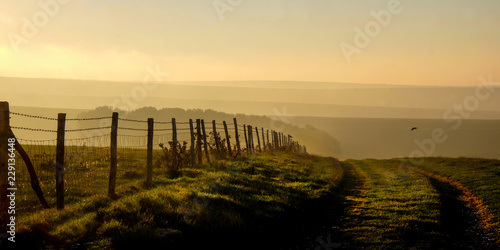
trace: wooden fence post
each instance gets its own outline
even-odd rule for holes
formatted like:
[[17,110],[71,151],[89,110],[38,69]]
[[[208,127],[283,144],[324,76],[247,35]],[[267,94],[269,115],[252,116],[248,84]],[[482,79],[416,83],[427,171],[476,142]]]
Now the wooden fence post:
[[196,119],[196,127],[197,143],[196,147],[198,163],[200,166],[202,163],[202,146],[201,129],[201,121],[200,119]]
[[266,132],[267,142],[268,147],[272,147],[269,140],[269,131],[267,128]]
[[177,147],[177,134],[176,123],[176,119],[174,118],[172,118],[172,141],[171,150],[173,150],[173,156],[174,154],[173,162],[173,166],[178,166]]
[[111,136],[110,149],[110,173],[109,177],[108,196],[112,198],[116,197],[115,190],[116,182],[117,160],[117,142],[118,122],[119,114],[115,111],[112,116]]
[[246,146],[246,150],[247,154],[250,153],[249,150],[249,144],[247,136],[247,133],[246,124],[243,125],[244,129],[244,134]]
[[191,154],[191,161],[193,167],[195,164],[195,142],[194,135],[193,120],[191,119],[189,119],[190,130],[191,138],[191,144],[190,148]]
[[275,132],[275,141],[277,151],[279,148],[279,140],[278,142],[279,133],[277,132]]
[[253,134],[252,126],[250,125],[248,125],[248,132],[250,152],[253,154],[256,151],[254,151]]
[[207,163],[210,163],[210,156],[208,148],[207,138],[206,133],[204,120],[202,118],[201,122],[202,130],[202,135],[204,143],[204,149],[207,160]]
[[248,143],[247,152],[251,154],[252,152],[251,145],[252,147],[251,143],[251,139],[250,135],[251,127],[250,125],[246,125],[246,129],[247,127],[246,131],[248,138]]
[[238,128],[237,120],[238,119],[234,118],[233,119],[235,130],[235,135],[237,150],[238,150],[237,155],[240,155],[241,153],[241,149],[239,137]]
[[214,119],[212,122],[213,128],[213,132],[216,146],[217,154],[217,158],[221,157],[220,156],[220,139],[219,139],[216,127],[216,122]]
[[24,161],[29,173],[31,182],[31,186],[32,188],[35,192],[43,208],[50,208],[44,197],[43,192],[41,189],[40,184],[32,163],[28,155],[21,145],[17,140],[11,129],[10,133],[12,134],[8,137],[15,139],[15,148],[22,159]]
[[265,136],[264,132],[264,128],[261,129],[262,133],[262,139],[263,151],[267,150],[266,149]]
[[257,136],[258,148],[259,152],[262,152],[261,144],[260,142],[259,131],[257,127],[255,127],[256,135]]
[[[9,194],[8,190],[9,186],[8,181],[8,158],[9,160],[8,151],[9,148],[8,143],[10,127],[10,119],[9,102],[0,102],[0,196],[0,233],[6,233],[8,230],[9,216],[8,212],[9,202]],[[13,143],[17,143],[17,141]]]
[[148,137],[147,146],[147,168],[146,187],[148,188],[152,187],[153,166],[153,146],[154,126],[154,119],[149,117],[148,122],[148,134],[147,139]]
[[278,132],[275,132],[274,137],[275,135],[275,145],[276,143],[275,147],[276,145],[276,150],[279,150],[279,143],[278,136]]
[[271,147],[274,151],[275,148],[274,137],[274,130],[271,130],[270,134],[271,136]]
[[276,136],[277,132],[275,131],[274,130],[272,134],[273,142],[273,146],[276,151],[278,149],[277,144]]
[[66,113],[59,113],[58,116],[57,142],[56,151],[56,187],[57,205],[57,209],[60,210],[64,209],[64,161],[65,147],[64,149],[65,143],[65,131]]
[[228,131],[227,125],[226,121],[223,121],[223,124],[225,132],[227,144],[228,150],[228,156],[232,156],[232,152],[230,138]]
[[271,141],[271,146],[273,150],[275,149],[274,134],[274,130],[272,130],[270,131]]

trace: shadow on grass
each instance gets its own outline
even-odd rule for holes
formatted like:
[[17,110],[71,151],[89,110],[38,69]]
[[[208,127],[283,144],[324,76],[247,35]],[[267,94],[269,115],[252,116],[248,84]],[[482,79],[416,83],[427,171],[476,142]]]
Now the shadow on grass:
[[429,176],[429,179],[432,184],[439,193],[441,206],[440,211],[440,217],[441,229],[445,236],[440,247],[447,247],[455,249],[495,249],[493,243],[489,242],[484,231],[479,225],[479,219],[474,210],[467,206],[467,203],[461,198],[464,194],[461,190],[457,189],[452,185]]

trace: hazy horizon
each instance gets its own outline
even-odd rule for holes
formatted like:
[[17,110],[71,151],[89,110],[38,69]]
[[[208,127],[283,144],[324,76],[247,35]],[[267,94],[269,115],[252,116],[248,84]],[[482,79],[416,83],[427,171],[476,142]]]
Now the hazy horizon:
[[197,1],[162,1],[72,0],[22,1],[6,0],[1,3],[0,33],[4,35],[0,42],[0,76],[113,81],[141,81],[148,75],[148,68],[165,73],[163,81],[306,81],[404,85],[477,86],[479,76],[500,75],[500,59],[493,52],[499,49],[500,37],[495,34],[499,23],[500,1],[418,1],[396,0],[377,2],[319,0],[311,2],[274,0],[238,1],[215,0]]
[[[423,87],[443,87],[460,88],[475,87],[480,84],[472,85],[448,85],[416,84],[378,83],[356,82],[346,82],[324,81],[312,81],[290,80],[253,80],[249,79],[247,80],[211,80],[205,81],[197,80],[175,81],[162,81],[157,84],[174,85],[205,86],[219,87],[222,86],[229,86],[234,83],[239,85],[235,87],[255,87],[274,88],[277,86],[260,85],[263,83],[284,83],[288,84],[305,83],[324,85],[324,88],[355,88],[360,86],[368,88],[393,87],[401,87],[403,88],[414,87],[418,88]],[[72,78],[34,77],[12,76],[0,76],[0,78],[25,79],[38,80],[66,80],[70,81],[93,82],[123,83],[126,84],[141,84],[141,81],[135,80],[104,80],[94,79]],[[485,86],[500,87],[500,82],[486,82]],[[290,85],[278,87],[281,88],[296,88],[297,86]],[[315,86],[311,87],[304,87],[299,88],[310,89],[317,89],[322,87]]]
[[[333,117],[409,118],[430,119],[440,119],[448,109],[454,109],[456,105],[463,105],[465,101],[479,93],[488,98],[481,98],[471,117],[477,119],[500,119],[500,87],[482,86],[477,93],[478,87],[403,86],[335,83],[279,82],[270,81],[262,82],[194,82],[190,84],[161,84],[127,83],[96,81],[18,78],[0,77],[0,86],[4,86],[0,98],[8,101],[14,106],[58,108],[91,109],[101,106],[107,106],[129,110],[150,106],[159,108],[210,109],[233,114],[240,113],[255,115],[278,115]],[[44,85],[42,89],[36,88]]]
[[[351,129],[351,119],[434,119],[432,126],[446,126],[462,120],[496,120],[500,120],[500,56],[500,38],[497,31],[500,26],[500,1],[412,1],[408,0],[360,1],[319,0],[315,1],[283,0],[230,1],[226,0],[185,1],[161,0],[140,1],[132,0],[57,0],[25,1],[5,0],[0,3],[0,78],[0,100],[9,102],[12,107],[31,107],[86,110],[104,106],[129,111],[144,107],[216,110],[230,114],[263,115],[287,120],[296,117],[347,118],[344,128]],[[317,126],[346,143],[351,136],[344,137],[336,124],[316,119]],[[397,122],[386,125],[389,137],[391,127],[403,124]],[[458,136],[470,136],[465,129]],[[357,145],[363,149],[362,139]],[[345,130],[348,135],[355,130]],[[350,152],[357,149],[351,145]]]

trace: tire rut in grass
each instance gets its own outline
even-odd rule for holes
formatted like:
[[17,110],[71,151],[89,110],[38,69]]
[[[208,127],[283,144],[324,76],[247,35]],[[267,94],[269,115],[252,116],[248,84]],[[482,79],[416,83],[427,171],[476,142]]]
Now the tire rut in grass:
[[368,177],[363,175],[355,170],[350,164],[342,162],[341,165],[344,172],[343,178],[339,186],[334,190],[330,196],[322,200],[321,203],[316,204],[314,211],[310,211],[315,215],[309,218],[309,222],[303,230],[305,237],[294,247],[289,249],[328,249],[345,248],[344,243],[352,241],[341,233],[343,221],[347,216],[346,212],[349,207],[361,207],[359,199],[352,199],[355,197],[361,197],[365,195],[365,185]]
[[442,177],[438,177],[430,173],[421,170],[417,170],[428,177],[431,183],[440,194],[441,210],[440,220],[443,232],[446,238],[444,241],[445,245],[444,247],[456,249],[497,249],[497,247],[487,236],[487,232],[481,225],[481,218],[471,204],[466,201],[472,200],[465,193],[470,193],[457,186],[452,183],[448,182]]

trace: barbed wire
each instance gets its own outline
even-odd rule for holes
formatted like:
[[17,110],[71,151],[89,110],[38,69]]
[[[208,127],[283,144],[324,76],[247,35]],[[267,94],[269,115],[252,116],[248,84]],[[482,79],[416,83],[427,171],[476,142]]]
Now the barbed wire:
[[146,120],[136,120],[132,119],[118,118],[118,120],[130,122],[145,123],[149,122]]
[[39,132],[46,132],[57,133],[57,131],[56,130],[40,129],[29,128],[23,127],[11,126],[12,129],[26,130],[30,131]]
[[53,120],[57,121],[59,119],[55,118],[52,118],[41,116],[30,115],[21,113],[14,112],[10,112],[10,114],[14,115],[27,117],[31,118],[42,119],[49,120]]
[[118,127],[118,129],[128,130],[137,131],[148,131],[148,129],[144,129],[132,128],[122,127]]
[[[53,118],[42,116],[32,115],[15,112],[10,112],[10,114],[32,118],[49,120],[53,121],[57,121],[57,118]],[[44,129],[34,128],[21,127],[17,126],[12,126],[13,129],[17,129],[38,132],[44,132],[57,133],[57,130]],[[79,132],[95,130],[106,129],[110,129],[112,126],[107,126],[103,127],[99,127],[79,129],[65,130],[65,132]],[[111,119],[111,117],[97,117],[93,118],[81,118],[65,119],[68,121],[83,121],[94,120]],[[119,120],[128,122],[147,123],[147,121],[122,118],[119,118]],[[135,131],[148,131],[148,129],[144,129],[124,127],[118,127],[119,129]],[[219,130],[224,130],[223,123],[216,123],[216,128]],[[153,131],[172,131],[171,127],[164,129],[156,129]],[[191,128],[177,128],[178,131],[189,131]],[[157,124],[172,124],[172,122],[166,122],[158,121]],[[190,122],[176,122],[176,124],[190,124]],[[234,126],[234,123],[226,123],[227,126]],[[77,138],[80,139],[84,139],[97,138],[95,137],[89,137],[85,138]],[[246,125],[238,125],[239,128],[248,126]],[[197,126],[193,126],[193,130],[197,130]],[[263,129],[268,130],[267,127]],[[257,126],[252,128],[258,128]]]
[[[38,119],[42,119],[47,120],[56,121],[59,119],[57,118],[52,118],[43,116],[24,114],[25,113],[11,112],[9,113],[13,115],[21,116]],[[97,117],[93,118],[70,118],[64,119],[67,121],[84,121],[97,120],[110,119],[113,117]]]
[[86,121],[97,120],[112,119],[112,117],[98,117],[94,118],[69,118],[65,120],[67,121]]
[[111,129],[111,126],[107,126],[105,127],[97,127],[93,128],[77,129],[69,130],[65,130],[65,132],[76,132],[89,131],[94,130],[107,129]]
[[172,122],[164,122],[162,121],[158,122],[156,121],[153,123],[158,124],[172,124]]
[[[45,132],[56,133],[59,131],[55,130],[43,129],[33,128],[21,127],[15,126],[11,126],[12,129],[26,130],[36,132]],[[65,130],[65,132],[78,132],[94,130],[106,129],[110,129],[111,127],[109,126],[107,127],[101,127],[89,128],[81,129]]]
[[16,140],[20,142],[32,142],[36,143],[51,142],[55,142],[58,140],[56,139],[39,140],[31,140],[27,139],[19,138],[16,137]]
[[[226,124],[228,127],[233,126],[234,126],[234,123],[226,123]],[[216,125],[220,126],[224,126],[224,124],[222,123],[216,123]]]

